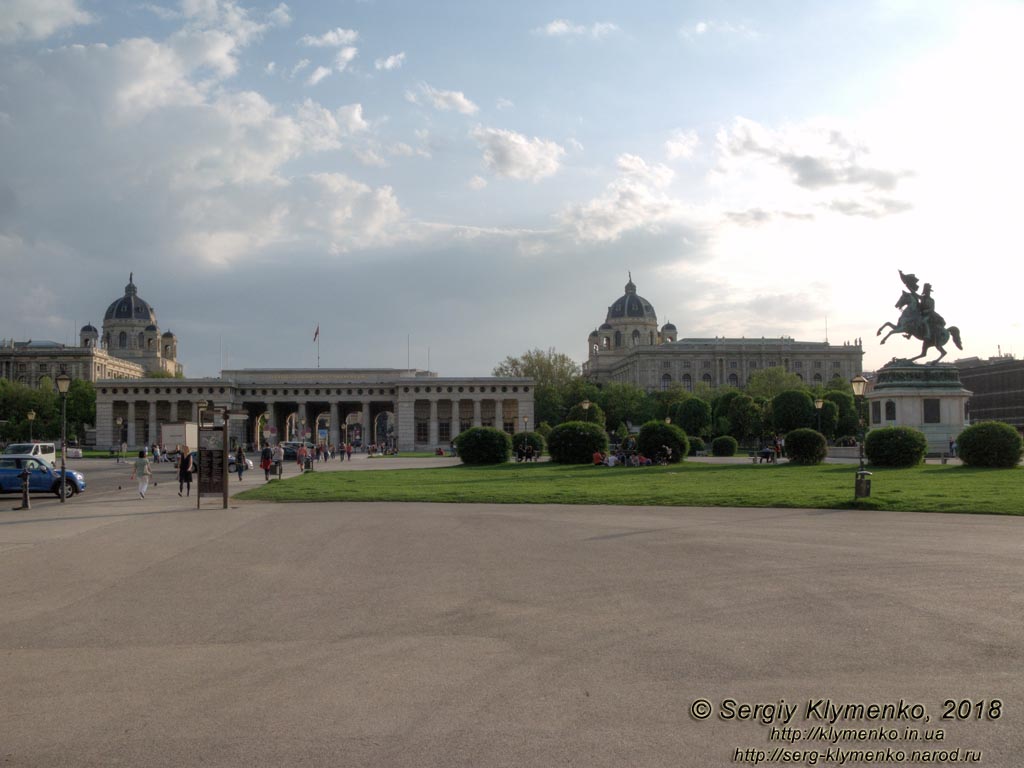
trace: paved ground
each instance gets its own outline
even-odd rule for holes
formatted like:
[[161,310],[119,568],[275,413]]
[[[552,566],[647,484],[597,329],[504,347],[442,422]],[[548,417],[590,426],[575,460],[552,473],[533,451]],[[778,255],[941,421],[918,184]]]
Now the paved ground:
[[[165,479],[141,502],[125,482],[128,469],[107,463],[89,471],[90,491],[61,507],[54,498],[39,499],[32,510],[0,512],[0,766],[740,766],[771,749],[905,749],[950,750],[982,750],[982,766],[1024,765],[1024,592],[1024,519],[999,517],[812,510],[361,504],[266,505],[236,502],[226,511],[211,499],[198,511]],[[839,718],[842,728],[895,728],[901,738],[943,730],[944,741],[810,740],[812,726],[829,724],[820,698],[836,704],[922,703],[930,720]],[[721,719],[723,700],[799,706],[789,723],[804,738],[793,744],[771,739],[771,725]],[[999,720],[941,721],[944,700],[1002,701]],[[710,720],[696,720],[689,710],[702,697],[713,703]],[[345,469],[396,464],[364,459]]]

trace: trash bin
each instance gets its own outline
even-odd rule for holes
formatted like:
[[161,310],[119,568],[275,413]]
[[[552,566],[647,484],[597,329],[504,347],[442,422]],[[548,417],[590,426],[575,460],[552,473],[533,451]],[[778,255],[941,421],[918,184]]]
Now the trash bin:
[[866,498],[871,496],[871,482],[870,478],[871,472],[858,470],[856,473],[855,488],[855,498]]
[[313,461],[311,457],[306,457],[304,464],[304,471],[314,471]]

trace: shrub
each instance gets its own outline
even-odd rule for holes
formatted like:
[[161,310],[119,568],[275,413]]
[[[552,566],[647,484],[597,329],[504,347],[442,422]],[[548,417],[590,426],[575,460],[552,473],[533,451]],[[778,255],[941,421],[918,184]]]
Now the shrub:
[[815,430],[806,428],[790,431],[785,437],[786,454],[791,463],[806,465],[813,465],[820,464],[825,458],[827,454],[827,448],[824,436]]
[[512,436],[512,451],[517,452],[523,450],[529,445],[533,447],[536,456],[542,456],[545,442],[542,436],[537,432],[526,432],[518,432]]
[[474,427],[460,433],[454,440],[459,457],[463,463],[475,465],[504,463],[509,460],[511,445],[511,437],[503,431],[490,427]]
[[582,464],[591,463],[593,455],[596,451],[606,452],[608,447],[608,438],[603,428],[597,424],[577,421],[570,421],[557,426],[551,432],[548,439],[548,452],[554,462],[570,464]]
[[547,421],[542,421],[536,429],[536,432],[546,441],[552,429],[551,425]]
[[584,409],[582,404],[577,404],[571,407],[566,415],[565,422],[578,421],[589,423],[595,423],[604,428],[606,423],[606,415],[604,411],[597,403],[590,401],[589,407]]
[[715,456],[734,456],[738,448],[738,444],[734,437],[725,435],[714,439],[712,442],[712,454]]
[[1024,442],[1018,432],[1011,425],[1001,422],[980,422],[965,429],[957,438],[958,454],[966,465],[981,467],[1012,468],[1017,466],[1024,451]]
[[637,446],[639,451],[649,458],[653,458],[663,451],[662,446],[666,446],[671,449],[670,462],[675,463],[682,461],[689,452],[689,444],[685,432],[677,426],[659,421],[653,420],[646,423],[641,427],[637,440]]
[[670,408],[669,414],[674,422],[689,435],[707,435],[712,422],[712,413],[710,404],[698,397],[692,397]]
[[807,392],[802,390],[788,390],[777,395],[772,401],[772,413],[774,429],[782,433],[787,433],[793,430],[810,426],[816,422],[816,412],[813,400]]
[[927,452],[927,439],[921,431],[908,427],[887,427],[874,429],[868,433],[864,446],[865,453],[870,463],[878,466],[902,468],[916,466],[922,462]]
[[704,440],[699,437],[688,437],[689,445],[689,456],[693,456],[700,452],[706,452],[706,446]]

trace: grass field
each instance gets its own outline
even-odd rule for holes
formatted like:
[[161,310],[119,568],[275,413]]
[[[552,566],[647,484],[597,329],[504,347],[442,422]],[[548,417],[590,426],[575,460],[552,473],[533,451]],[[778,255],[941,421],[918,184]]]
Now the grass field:
[[677,465],[642,468],[617,468],[540,464],[344,472],[312,473],[270,483],[237,495],[239,499],[284,502],[319,501],[405,501],[475,503],[592,504],[622,505],[834,508],[859,508],[912,511],[1024,514],[1024,469],[992,470],[946,465],[926,465],[910,469],[873,469],[871,498],[853,501],[855,467],[848,465],[827,464],[818,466],[685,463]]

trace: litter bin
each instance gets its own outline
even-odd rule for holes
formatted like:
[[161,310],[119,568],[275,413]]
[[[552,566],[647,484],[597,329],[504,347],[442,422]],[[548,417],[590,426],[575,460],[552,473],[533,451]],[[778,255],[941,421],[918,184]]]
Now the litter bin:
[[866,498],[871,496],[871,482],[870,477],[872,473],[865,470],[863,471],[859,470],[856,472],[855,489],[855,498]]
[[304,471],[314,471],[313,461],[311,457],[306,457],[304,463]]

